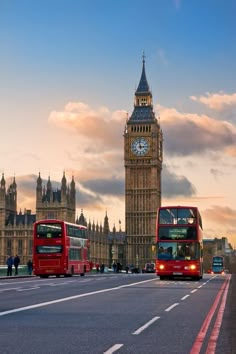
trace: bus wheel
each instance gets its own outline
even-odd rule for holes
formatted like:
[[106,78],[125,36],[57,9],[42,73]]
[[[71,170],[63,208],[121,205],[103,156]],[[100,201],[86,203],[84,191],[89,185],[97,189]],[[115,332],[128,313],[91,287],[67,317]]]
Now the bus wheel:
[[71,269],[71,276],[75,275],[74,274],[74,266],[72,266]]
[[84,273],[80,273],[80,276],[84,276],[86,274]]

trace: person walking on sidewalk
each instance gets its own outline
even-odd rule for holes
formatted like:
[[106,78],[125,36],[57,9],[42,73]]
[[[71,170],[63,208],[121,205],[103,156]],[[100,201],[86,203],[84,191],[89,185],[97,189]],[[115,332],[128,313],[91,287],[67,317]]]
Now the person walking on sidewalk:
[[18,255],[16,255],[14,259],[15,274],[16,275],[18,275],[18,267],[20,263],[20,259]]
[[8,256],[6,261],[7,269],[7,276],[12,276],[12,269],[14,262],[14,260],[12,256]]
[[31,259],[29,259],[27,263],[28,270],[28,274],[31,275],[32,275],[33,265],[33,263]]

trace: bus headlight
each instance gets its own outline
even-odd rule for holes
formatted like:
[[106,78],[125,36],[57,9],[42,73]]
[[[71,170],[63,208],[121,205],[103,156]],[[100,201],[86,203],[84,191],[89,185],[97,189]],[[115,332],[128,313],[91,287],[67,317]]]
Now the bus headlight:
[[163,264],[160,264],[159,267],[159,269],[163,270],[165,268]]
[[192,264],[188,266],[185,266],[184,269],[186,270],[195,270],[196,269],[196,265]]

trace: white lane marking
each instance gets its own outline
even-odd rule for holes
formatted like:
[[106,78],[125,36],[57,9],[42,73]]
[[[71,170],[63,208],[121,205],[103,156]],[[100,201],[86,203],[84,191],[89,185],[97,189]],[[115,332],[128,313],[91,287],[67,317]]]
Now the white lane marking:
[[77,295],[59,299],[37,304],[14,309],[6,311],[0,312],[0,316],[2,316],[10,314],[24,311],[32,309],[46,306],[58,303],[72,300],[84,297],[98,294],[112,291],[121,289],[126,287],[130,287],[135,285],[153,281],[155,280],[153,279],[149,280],[147,280],[124,285],[112,288],[105,289]]
[[31,290],[38,289],[41,287],[37,286],[35,287],[27,288],[23,289],[25,288],[21,289],[17,289],[17,291],[21,292],[22,291],[26,291]]
[[141,333],[141,332],[147,328],[153,323],[161,317],[155,316],[157,317],[155,317],[148,322],[144,325],[138,329],[134,332],[131,334],[136,335],[137,335]]
[[171,310],[175,307],[179,305],[179,303],[176,303],[172,305],[166,309],[164,310],[167,312]]
[[185,295],[185,296],[180,299],[183,300],[184,300],[190,296],[189,294],[187,295]]
[[6,291],[17,290],[19,288],[8,288],[4,289],[1,289],[1,292]]
[[8,284],[9,286],[9,282],[14,285],[16,284],[31,283],[37,281],[37,282],[40,281],[44,281],[46,280],[37,279],[33,279],[25,281],[14,281],[12,278],[11,280],[9,279],[10,280],[6,282],[2,282],[1,281],[0,286],[6,285]]
[[199,289],[195,289],[190,292],[193,293],[197,291]]
[[124,345],[122,344],[116,344],[114,345],[109,349],[105,352],[102,354],[111,354],[118,350],[119,349]]

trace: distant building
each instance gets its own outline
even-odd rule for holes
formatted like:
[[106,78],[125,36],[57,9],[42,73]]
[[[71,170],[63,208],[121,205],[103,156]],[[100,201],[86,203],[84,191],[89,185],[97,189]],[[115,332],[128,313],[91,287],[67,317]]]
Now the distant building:
[[[21,259],[21,264],[26,264],[29,258],[32,258],[33,242],[33,225],[36,220],[53,218],[65,220],[70,222],[84,225],[88,227],[88,233],[90,241],[90,257],[92,261],[102,263],[109,265],[110,260],[109,256],[111,240],[109,236],[110,234],[108,217],[106,212],[103,225],[99,225],[91,222],[87,223],[82,210],[80,216],[75,219],[76,211],[76,192],[74,178],[72,177],[70,184],[68,184],[64,173],[61,182],[61,189],[54,189],[49,177],[46,186],[43,186],[43,182],[39,173],[36,185],[36,214],[32,214],[30,210],[25,209],[23,213],[21,211],[17,214],[17,184],[14,176],[12,183],[7,187],[3,173],[0,184],[0,264],[5,264],[7,255],[13,255],[18,254]],[[117,240],[115,229],[113,229],[114,240],[113,244],[116,250],[120,247],[119,245],[124,243],[123,239]],[[124,250],[122,250],[122,258],[123,256]]]
[[21,257],[23,262],[26,261],[26,257],[32,257],[32,226],[36,219],[36,215],[31,214],[31,210],[24,210],[24,213],[21,212],[17,213],[17,186],[14,176],[13,181],[7,189],[5,179],[3,174],[1,179],[0,186],[0,264],[5,264],[7,255],[13,255],[17,254]]
[[231,245],[226,237],[225,237],[220,238],[208,239],[203,239],[203,251],[204,271],[207,272],[211,267],[212,256],[224,256],[225,260],[225,266],[228,270],[230,267],[231,260],[231,256],[233,253],[233,249]]

